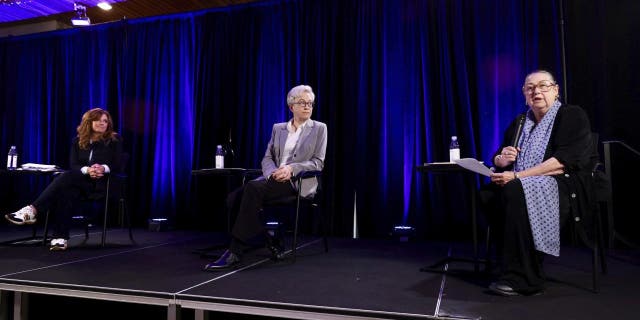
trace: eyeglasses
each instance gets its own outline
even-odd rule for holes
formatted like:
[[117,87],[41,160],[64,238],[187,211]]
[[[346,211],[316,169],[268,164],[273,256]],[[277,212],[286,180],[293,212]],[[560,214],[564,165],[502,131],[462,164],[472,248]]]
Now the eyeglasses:
[[297,101],[299,102],[295,102],[294,104],[301,107],[305,107],[313,108],[314,106],[314,102],[312,101],[308,102],[304,101]]
[[550,91],[552,87],[556,86],[556,83],[550,81],[545,80],[541,81],[537,84],[527,84],[521,88],[525,94],[530,94],[534,92],[536,87],[537,88],[542,92],[546,92]]

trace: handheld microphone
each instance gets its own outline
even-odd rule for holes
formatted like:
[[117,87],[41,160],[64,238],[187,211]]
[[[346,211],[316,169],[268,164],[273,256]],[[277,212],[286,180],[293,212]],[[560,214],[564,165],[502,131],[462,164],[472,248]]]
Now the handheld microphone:
[[525,114],[522,114],[518,116],[518,124],[517,126],[515,135],[511,145],[512,146],[516,148],[518,147],[518,143],[522,132],[526,117]]

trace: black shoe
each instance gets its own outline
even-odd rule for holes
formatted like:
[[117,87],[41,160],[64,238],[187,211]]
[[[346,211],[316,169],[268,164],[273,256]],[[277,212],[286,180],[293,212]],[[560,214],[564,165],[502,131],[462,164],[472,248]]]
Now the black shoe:
[[519,293],[514,290],[511,286],[502,282],[495,282],[491,283],[488,289],[492,292],[499,295],[504,296],[515,296],[520,295]]
[[204,271],[214,271],[226,269],[236,266],[240,263],[240,258],[235,254],[229,250],[226,250],[217,260],[204,266]]
[[267,240],[266,245],[267,249],[270,251],[272,260],[277,261],[283,259],[285,255],[285,251],[283,246],[281,243],[280,239],[277,237],[271,236],[267,236]]

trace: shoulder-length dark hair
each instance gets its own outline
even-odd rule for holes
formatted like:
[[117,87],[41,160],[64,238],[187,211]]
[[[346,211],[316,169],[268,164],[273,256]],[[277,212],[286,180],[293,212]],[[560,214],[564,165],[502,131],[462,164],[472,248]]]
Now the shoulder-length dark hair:
[[113,124],[111,116],[109,112],[100,108],[94,108],[89,110],[83,114],[81,122],[77,128],[77,136],[79,140],[79,144],[80,148],[85,150],[88,149],[93,132],[92,126],[92,122],[100,120],[101,116],[106,114],[108,125],[106,131],[98,138],[107,143],[117,139],[117,134],[113,128]]

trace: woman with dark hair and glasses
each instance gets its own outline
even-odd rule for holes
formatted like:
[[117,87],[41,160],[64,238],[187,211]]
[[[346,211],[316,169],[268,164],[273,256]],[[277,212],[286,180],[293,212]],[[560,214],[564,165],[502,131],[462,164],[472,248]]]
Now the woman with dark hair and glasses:
[[507,296],[522,294],[526,296],[544,291],[545,279],[542,262],[545,254],[560,256],[560,228],[571,214],[577,222],[581,219],[581,213],[587,212],[591,171],[596,160],[593,156],[590,123],[586,114],[580,107],[562,104],[559,100],[559,87],[550,72],[538,69],[526,76],[522,90],[528,110],[513,121],[506,130],[500,147],[494,155],[493,162],[498,172],[491,175],[491,182],[480,190],[481,203],[497,238],[496,244],[501,273],[497,281],[492,283],[489,288],[494,293]]
[[72,218],[72,205],[78,199],[89,194],[106,189],[106,179],[103,179],[106,173],[120,171],[120,161],[122,150],[122,144],[120,136],[114,131],[112,119],[108,111],[98,108],[93,108],[83,114],[81,122],[77,128],[77,135],[73,140],[70,152],[70,169],[56,176],[34,202],[13,213],[6,214],[5,218],[10,222],[17,225],[35,224],[37,214],[49,210],[52,219],[53,233],[50,249],[54,251],[66,249],[69,236],[69,229]]
[[214,271],[235,266],[241,261],[244,251],[250,247],[249,243],[260,237],[264,239],[273,259],[279,259],[283,253],[283,249],[278,238],[270,236],[266,231],[259,215],[263,203],[272,200],[296,195],[297,188],[301,189],[301,196],[307,196],[316,192],[318,184],[316,178],[307,179],[294,186],[290,178],[303,171],[319,171],[323,170],[327,140],[327,128],[326,124],[311,119],[314,104],[315,96],[311,87],[306,85],[298,85],[288,92],[286,100],[287,105],[292,114],[292,118],[286,122],[273,124],[271,137],[261,163],[262,171],[262,176],[257,179],[251,181],[229,194],[227,201],[227,206],[236,217],[232,230],[232,239],[229,249],[224,252],[219,259],[208,264],[203,268],[208,271]]

